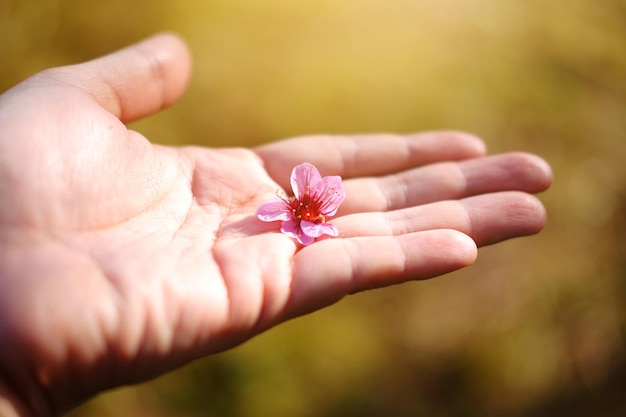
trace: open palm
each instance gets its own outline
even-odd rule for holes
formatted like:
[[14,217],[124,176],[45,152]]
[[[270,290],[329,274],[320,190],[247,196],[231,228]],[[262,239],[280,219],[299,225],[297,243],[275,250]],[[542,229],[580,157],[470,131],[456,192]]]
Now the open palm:
[[[539,157],[518,153],[486,157],[481,141],[461,133],[428,133],[413,135],[312,136],[273,143],[254,149],[175,148],[155,145],[123,125],[170,105],[183,92],[191,65],[184,45],[172,35],[162,35],[87,64],[45,71],[0,96],[0,272],[0,407],[38,415],[54,414],[106,388],[148,379],[199,357],[231,347],[280,322],[333,303],[349,293],[411,280],[433,277],[473,263],[477,246],[538,232],[546,221],[542,205],[529,194],[548,188],[551,171]],[[253,212],[279,189],[289,194],[289,174],[294,165],[306,161],[316,165],[323,175],[342,175],[347,198],[332,222],[339,230],[339,238],[323,239],[305,248],[279,232],[279,224],[259,222]]]

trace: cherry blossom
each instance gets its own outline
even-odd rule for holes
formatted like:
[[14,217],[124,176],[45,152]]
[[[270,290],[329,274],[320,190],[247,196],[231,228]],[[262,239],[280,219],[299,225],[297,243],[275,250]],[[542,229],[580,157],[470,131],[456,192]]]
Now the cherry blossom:
[[294,196],[288,199],[277,195],[263,204],[257,209],[256,214],[259,219],[266,222],[282,221],[281,232],[295,239],[303,245],[308,245],[323,235],[338,236],[337,227],[327,222],[327,218],[335,215],[340,205],[345,198],[345,193],[340,176],[330,176],[322,177],[317,169],[309,163],[303,163],[293,168],[291,175],[291,184]]

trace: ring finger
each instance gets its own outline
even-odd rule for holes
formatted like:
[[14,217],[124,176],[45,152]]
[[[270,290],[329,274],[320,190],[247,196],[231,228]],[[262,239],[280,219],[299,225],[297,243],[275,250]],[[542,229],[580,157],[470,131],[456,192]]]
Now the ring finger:
[[344,238],[363,236],[396,236],[421,231],[439,229],[455,229],[470,236],[478,246],[488,245],[514,237],[529,235],[539,232],[544,227],[546,215],[544,207],[536,198],[526,193],[513,191],[494,193],[470,197],[460,200],[451,200],[432,203],[403,209],[383,212],[357,213],[338,217],[331,222],[339,229],[339,237]]

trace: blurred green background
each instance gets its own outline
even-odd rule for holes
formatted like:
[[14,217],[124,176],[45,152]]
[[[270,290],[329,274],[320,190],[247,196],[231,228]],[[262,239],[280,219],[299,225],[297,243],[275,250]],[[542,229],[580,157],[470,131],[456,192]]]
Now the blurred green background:
[[469,131],[483,137],[493,153],[520,149],[542,155],[554,166],[555,182],[550,191],[540,196],[549,211],[549,223],[541,235],[481,249],[477,265],[441,278],[352,296],[321,312],[282,325],[236,349],[200,361],[151,382],[102,395],[72,412],[69,416],[276,416],[626,416],[626,176],[626,0],[567,0],[474,1],[452,0],[215,0],[211,1],[123,0],[0,0],[0,92],[43,68],[88,60],[165,29],[180,33],[188,42],[194,57],[194,74],[187,93],[173,108],[132,126],[157,143],[217,146],[250,145],[307,133],[400,132],[450,128]]

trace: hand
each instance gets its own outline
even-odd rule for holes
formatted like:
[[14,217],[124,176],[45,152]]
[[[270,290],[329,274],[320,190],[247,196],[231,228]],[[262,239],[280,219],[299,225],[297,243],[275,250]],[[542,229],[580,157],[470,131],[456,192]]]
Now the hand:
[[[168,106],[183,93],[190,71],[190,58],[183,43],[172,35],[162,35],[86,64],[43,71],[0,96],[0,407],[0,415],[55,415],[104,389],[151,378],[197,358],[230,348],[285,320],[319,309],[360,290],[433,277],[474,263],[478,246],[538,232],[546,222],[544,208],[530,193],[546,190],[551,180],[550,168],[539,157],[518,153],[484,157],[484,145],[474,137],[458,133],[428,133],[412,135],[312,136],[273,143],[253,149],[175,148],[155,145],[124,125]],[[262,223],[253,215],[257,207],[281,188],[288,191],[289,174],[293,166],[306,160],[317,166],[323,175],[343,175],[347,198],[333,222],[341,235],[303,247],[278,232],[278,223]]]

